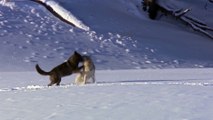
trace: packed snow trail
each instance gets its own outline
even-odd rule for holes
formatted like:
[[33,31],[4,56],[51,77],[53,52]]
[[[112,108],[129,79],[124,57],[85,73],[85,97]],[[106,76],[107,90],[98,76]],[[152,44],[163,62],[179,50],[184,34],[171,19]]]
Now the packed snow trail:
[[[109,70],[111,71],[103,70],[97,70],[96,72],[96,76],[97,82],[94,84],[89,84],[79,87],[103,87],[126,86],[131,86],[158,85],[167,85],[190,86],[213,86],[213,69],[152,69],[146,69],[142,70]],[[76,74],[72,75],[69,77],[62,78],[62,81],[60,86],[54,86],[48,87],[47,84],[49,82],[49,78],[44,76],[42,76],[35,72],[18,72],[16,73],[0,73],[0,80],[2,84],[0,86],[0,92],[13,91],[43,90],[47,90],[55,88],[63,88],[78,87],[77,85],[73,84],[74,80]],[[15,79],[14,76],[19,76]],[[13,84],[11,86],[11,83],[15,83]],[[10,80],[10,82],[7,81]]]
[[8,92],[23,91],[27,91],[44,90],[48,90],[60,88],[80,87],[106,87],[123,86],[135,86],[142,85],[140,86],[149,85],[161,85],[159,86],[165,85],[169,85],[186,86],[199,86],[208,87],[213,86],[212,80],[208,81],[208,80],[203,81],[205,80],[196,81],[198,80],[179,80],[175,81],[171,80],[172,81],[156,80],[154,81],[150,80],[146,81],[140,80],[142,81],[129,81],[111,82],[98,82],[94,84],[88,84],[79,86],[74,84],[63,84],[59,86],[51,86],[34,85],[30,85],[23,87],[4,88],[0,88],[0,92]]

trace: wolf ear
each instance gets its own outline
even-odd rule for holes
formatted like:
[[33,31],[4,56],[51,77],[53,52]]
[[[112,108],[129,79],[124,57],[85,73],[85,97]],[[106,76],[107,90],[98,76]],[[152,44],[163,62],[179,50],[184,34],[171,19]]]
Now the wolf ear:
[[74,54],[80,54],[76,51],[74,51]]
[[77,51],[74,51],[75,56],[76,55],[80,55],[81,56]]

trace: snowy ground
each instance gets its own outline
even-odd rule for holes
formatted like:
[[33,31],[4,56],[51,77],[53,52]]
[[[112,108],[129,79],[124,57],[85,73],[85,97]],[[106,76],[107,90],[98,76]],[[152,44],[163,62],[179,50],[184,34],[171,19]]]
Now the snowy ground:
[[[72,119],[77,120],[121,120],[201,120],[212,120],[213,102],[212,103],[213,93],[213,51],[212,53],[213,44],[212,40],[190,29],[181,23],[170,17],[161,17],[159,20],[153,21],[148,18],[147,13],[143,12],[140,7],[140,0],[92,0],[88,1],[84,0],[74,0],[70,1],[66,0],[42,0],[47,3],[49,1],[56,2],[61,6],[55,8],[60,11],[65,11],[64,15],[73,15],[77,24],[81,23],[85,25],[86,31],[69,25],[63,22],[50,13],[46,8],[32,1],[20,0],[12,0],[6,3],[0,0],[0,102],[0,115],[1,120],[64,120]],[[75,75],[64,78],[61,86],[46,87],[49,82],[48,77],[42,76],[36,72],[34,67],[37,63],[46,71],[61,63],[70,56],[75,49],[83,54],[91,55],[95,63],[97,70],[96,75],[97,83],[84,86],[77,86],[73,84]],[[187,14],[199,19],[212,27],[213,25],[213,4],[203,0],[194,0],[193,2],[182,0],[169,0],[169,5],[173,8],[189,8],[193,9]]]
[[[100,120],[100,119],[107,120],[116,120],[120,119],[127,120],[139,120],[143,119],[148,120],[209,120],[213,117],[212,115],[213,105],[212,99],[213,95],[212,93],[213,87],[213,69],[159,69],[157,70],[125,70],[103,71],[97,71],[97,82],[98,83],[84,86],[77,86],[72,84],[74,76],[65,78],[62,82],[62,86],[58,87],[48,87],[43,85],[48,83],[48,78],[42,77],[32,72],[1,73],[0,102],[0,115],[3,120],[35,120],[39,119],[46,120],[65,120],[69,119]],[[21,77],[13,77],[15,76],[23,76]]]

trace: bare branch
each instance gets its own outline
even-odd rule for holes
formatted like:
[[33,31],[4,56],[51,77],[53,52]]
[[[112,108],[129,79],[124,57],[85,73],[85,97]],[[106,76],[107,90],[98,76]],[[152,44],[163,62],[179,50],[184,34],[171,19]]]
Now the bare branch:
[[[212,39],[213,39],[213,35],[206,31],[213,31],[213,28],[210,27],[203,22],[193,17],[187,15],[185,14],[191,11],[191,9],[181,9],[175,10],[171,8],[166,5],[158,3],[156,0],[144,0],[143,3],[143,7],[144,7],[148,8],[149,16],[152,19],[156,19],[157,13],[159,11],[174,17],[177,19],[179,19],[183,22],[187,24],[195,31],[197,31],[207,36]],[[213,3],[213,0],[209,0],[209,2]]]
[[198,26],[196,24],[192,24],[194,23],[192,22],[184,16],[180,18],[181,20],[191,26],[192,29],[196,31],[200,32],[212,39],[213,39],[213,35],[212,35]]
[[180,17],[184,15],[188,12],[190,11],[190,9],[186,9],[178,12],[174,12],[174,16],[176,17]]

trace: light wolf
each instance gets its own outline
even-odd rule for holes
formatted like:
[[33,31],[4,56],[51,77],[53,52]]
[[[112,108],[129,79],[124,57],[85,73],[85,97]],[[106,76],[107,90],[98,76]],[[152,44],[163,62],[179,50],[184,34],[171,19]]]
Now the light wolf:
[[90,83],[95,83],[96,79],[95,81],[95,66],[92,60],[89,56],[82,56],[83,58],[83,70],[76,76],[75,80],[75,84],[80,85],[82,85]]

